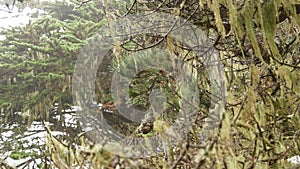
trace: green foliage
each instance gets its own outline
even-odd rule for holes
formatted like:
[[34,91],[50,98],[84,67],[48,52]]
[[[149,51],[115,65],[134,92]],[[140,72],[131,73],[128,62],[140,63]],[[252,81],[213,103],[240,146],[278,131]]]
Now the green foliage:
[[[73,68],[77,57],[81,49],[88,39],[90,37],[103,25],[101,14],[101,10],[97,9],[92,3],[74,12],[72,11],[52,11],[53,15],[60,15],[60,12],[67,12],[68,18],[46,17],[31,22],[24,27],[15,27],[2,31],[6,35],[6,39],[0,42],[1,46],[0,67],[1,77],[4,77],[1,81],[1,96],[0,103],[1,107],[6,107],[11,112],[28,110],[37,117],[45,117],[39,114],[43,112],[49,113],[54,102],[70,103],[72,99],[71,96],[71,77],[73,72]],[[61,7],[72,8],[75,6],[61,5]],[[46,4],[50,7],[56,8],[55,4]],[[89,15],[95,15],[96,12],[99,17],[93,17]],[[84,11],[89,11],[89,13],[84,13]],[[88,20],[85,18],[93,18]]]
[[27,157],[31,157],[33,154],[32,153],[28,153],[24,151],[19,152],[15,151],[11,153],[10,153],[9,157],[16,160],[23,159]]
[[[149,53],[137,55],[132,57],[124,53],[124,57],[118,60],[116,59],[113,61],[110,67],[111,71],[115,71],[119,73],[123,77],[129,80],[129,87],[128,91],[122,91],[122,95],[126,95],[128,92],[129,98],[129,102],[136,108],[141,110],[145,110],[149,109],[149,94],[156,89],[161,91],[166,98],[169,105],[164,108],[169,109],[167,108],[179,111],[178,94],[176,87],[176,83],[173,77],[169,77],[166,71],[169,71],[162,68],[168,69],[169,63],[159,53],[151,54]],[[162,69],[156,68],[150,68],[155,66],[159,63]]]

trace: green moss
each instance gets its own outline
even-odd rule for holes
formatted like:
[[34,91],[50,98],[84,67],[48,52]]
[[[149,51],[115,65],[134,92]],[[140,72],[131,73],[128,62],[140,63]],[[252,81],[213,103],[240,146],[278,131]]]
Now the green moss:
[[11,158],[15,160],[17,160],[32,156],[35,154],[31,153],[28,153],[24,151],[14,151],[8,156]]

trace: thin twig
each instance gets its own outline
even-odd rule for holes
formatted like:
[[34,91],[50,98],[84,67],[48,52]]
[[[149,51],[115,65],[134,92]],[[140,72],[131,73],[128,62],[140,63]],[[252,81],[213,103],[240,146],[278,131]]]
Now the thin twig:
[[81,1],[79,5],[74,7],[74,9],[79,9],[77,8],[83,7],[81,6],[91,1],[93,0],[84,0],[86,1],[82,0]]

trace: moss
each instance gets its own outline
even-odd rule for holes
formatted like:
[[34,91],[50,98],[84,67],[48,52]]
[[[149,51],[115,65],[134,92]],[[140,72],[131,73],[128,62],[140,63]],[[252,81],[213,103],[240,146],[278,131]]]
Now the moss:
[[15,160],[23,159],[27,157],[30,157],[34,155],[34,153],[30,153],[23,151],[14,151],[10,153],[9,157]]

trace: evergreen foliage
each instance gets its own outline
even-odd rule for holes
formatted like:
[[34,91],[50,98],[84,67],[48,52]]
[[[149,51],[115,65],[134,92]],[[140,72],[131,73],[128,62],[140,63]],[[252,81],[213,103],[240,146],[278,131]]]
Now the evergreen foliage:
[[103,23],[102,9],[97,9],[95,4],[89,4],[73,12],[73,10],[63,10],[69,8],[73,9],[75,6],[67,6],[63,4],[47,4],[49,10],[52,9],[64,8],[60,11],[52,11],[52,14],[31,22],[23,27],[20,26],[5,30],[1,33],[6,36],[6,39],[1,41],[0,71],[1,73],[1,97],[0,102],[1,112],[14,112],[19,111],[26,112],[27,110],[31,112],[31,116],[42,118],[48,116],[55,101],[62,105],[72,103],[71,90],[71,82],[74,64],[82,47],[93,34]]

